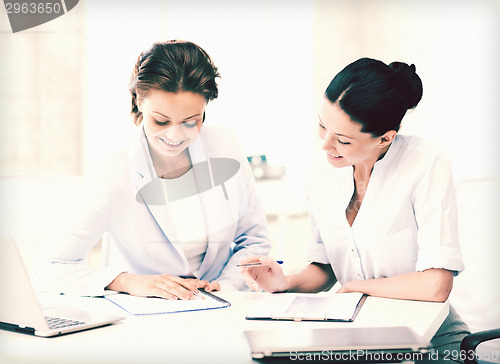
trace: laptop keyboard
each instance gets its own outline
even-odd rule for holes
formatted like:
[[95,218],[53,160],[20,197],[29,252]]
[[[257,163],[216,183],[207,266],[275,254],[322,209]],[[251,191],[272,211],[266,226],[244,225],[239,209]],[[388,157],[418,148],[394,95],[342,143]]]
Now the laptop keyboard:
[[74,320],[55,317],[46,317],[48,324],[50,329],[57,329],[65,327],[73,326],[81,324],[84,324],[85,322]]

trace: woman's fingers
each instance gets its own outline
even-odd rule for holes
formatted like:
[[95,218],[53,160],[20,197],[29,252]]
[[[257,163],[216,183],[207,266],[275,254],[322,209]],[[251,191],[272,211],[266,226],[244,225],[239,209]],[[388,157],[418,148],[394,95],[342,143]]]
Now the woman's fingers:
[[260,267],[257,268],[254,267],[250,268],[242,268],[240,272],[245,276],[245,281],[248,287],[252,289],[253,290],[259,290],[258,284],[256,280],[259,275],[259,270],[262,268]]
[[165,274],[160,276],[161,278],[160,282],[155,286],[160,289],[160,297],[170,299],[180,299],[184,300],[193,299],[199,291],[198,289],[203,289],[208,292],[215,291],[220,291],[220,284],[216,281],[209,282],[204,280],[200,280],[193,278],[183,279],[185,278],[176,277]]
[[270,257],[264,256],[254,256],[243,259],[240,264],[242,274],[244,274],[246,283],[249,288],[255,291],[260,291],[264,290],[270,292],[284,291],[284,290],[288,289],[288,282],[279,263]]
[[198,289],[204,289],[209,283],[208,281],[195,279],[196,278],[188,278],[190,279],[185,279],[187,282],[188,280],[192,287],[194,287],[194,291],[195,293],[199,293]]
[[197,286],[197,282],[199,282],[199,280],[194,278],[182,278],[165,274],[163,274],[162,277],[166,277],[165,278],[174,282],[188,290],[194,293],[198,293]]
[[[273,269],[282,269],[279,265],[275,260],[270,257],[264,256],[251,256],[253,257],[248,257],[241,260],[240,265],[244,265],[249,264],[249,266],[242,266],[240,270],[241,273],[244,274],[246,283],[249,288],[255,291],[262,291],[262,288],[259,282],[263,280],[265,281],[273,278],[272,277]],[[261,264],[256,266],[255,264]]]
[[166,287],[163,285],[159,286],[156,286],[157,291],[155,294],[156,297],[158,297],[170,300],[177,300],[180,298],[173,294],[168,292]]
[[259,285],[254,279],[250,278],[247,277],[245,281],[245,282],[250,289],[254,291],[262,291],[262,290]]
[[159,282],[157,282],[155,286],[159,289],[160,293],[160,297],[170,299],[175,299],[188,300],[194,298],[195,294],[198,293],[195,282],[190,282],[186,279],[181,278],[168,275],[161,275]]
[[216,291],[220,291],[220,285],[217,281],[213,281],[209,283],[208,284],[204,289],[208,292]]

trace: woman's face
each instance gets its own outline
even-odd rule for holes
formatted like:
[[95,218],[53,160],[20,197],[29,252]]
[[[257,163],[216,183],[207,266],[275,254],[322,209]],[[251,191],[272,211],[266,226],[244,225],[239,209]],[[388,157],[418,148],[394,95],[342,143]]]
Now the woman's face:
[[326,151],[326,156],[329,163],[337,168],[349,166],[373,165],[387,149],[392,139],[388,143],[384,140],[384,136],[380,137],[373,137],[372,134],[361,132],[362,125],[354,122],[340,107],[337,103],[332,103],[325,97],[319,116],[319,135],[323,142],[322,149]]
[[206,102],[204,96],[196,93],[181,91],[175,93],[158,90],[151,90],[139,103],[139,109],[143,115],[143,121],[145,133],[152,152],[165,157],[175,157],[182,153],[198,136],[202,125]]

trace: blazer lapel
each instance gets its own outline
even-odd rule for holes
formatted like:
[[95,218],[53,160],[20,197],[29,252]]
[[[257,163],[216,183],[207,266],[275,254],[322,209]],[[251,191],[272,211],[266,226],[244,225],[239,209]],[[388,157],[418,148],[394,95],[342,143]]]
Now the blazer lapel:
[[[221,186],[213,186],[214,177],[210,175],[210,181],[207,181],[207,175],[202,168],[194,168],[194,172],[197,184],[201,192],[199,194],[204,216],[208,242],[206,254],[198,271],[198,277],[201,277],[209,270],[215,259],[221,243],[228,239],[227,232],[229,227],[233,228],[234,220],[230,206],[230,202],[226,200]],[[189,148],[191,159],[193,166],[198,163],[208,162],[210,166],[209,153],[204,149],[202,133],[198,138]],[[213,188],[206,190],[205,185],[210,184]],[[209,169],[209,175],[213,172]]]

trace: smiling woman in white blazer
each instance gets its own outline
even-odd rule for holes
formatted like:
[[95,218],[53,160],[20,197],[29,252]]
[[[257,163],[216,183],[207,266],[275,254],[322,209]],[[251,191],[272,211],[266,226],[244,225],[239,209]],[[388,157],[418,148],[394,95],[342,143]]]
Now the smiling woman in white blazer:
[[[85,195],[69,219],[55,235],[41,255],[33,279],[38,289],[73,294],[94,296],[103,295],[107,289],[125,292],[133,295],[162,297],[170,299],[190,299],[200,287],[206,290],[233,289],[245,289],[245,284],[235,265],[246,256],[268,254],[270,248],[265,217],[255,192],[253,176],[247,161],[230,130],[222,127],[203,126],[206,103],[217,97],[217,69],[203,50],[191,42],[171,41],[155,44],[139,57],[131,79],[132,113],[138,129],[137,139],[131,149],[118,154],[91,175]],[[106,231],[111,236],[114,249],[108,265],[103,267],[92,267],[82,264],[84,258]]]

